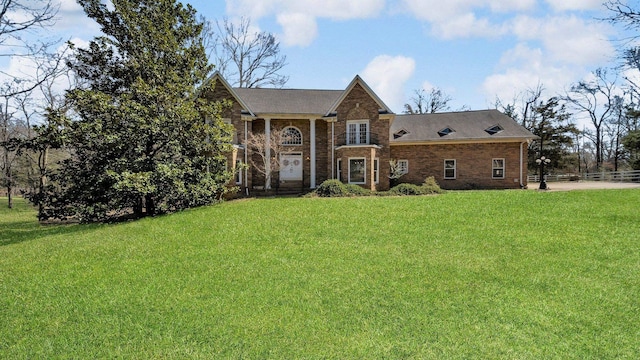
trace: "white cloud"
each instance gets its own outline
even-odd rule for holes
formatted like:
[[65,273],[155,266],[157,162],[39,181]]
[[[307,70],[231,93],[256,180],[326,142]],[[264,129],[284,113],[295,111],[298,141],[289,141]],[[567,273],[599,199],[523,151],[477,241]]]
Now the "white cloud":
[[424,91],[429,92],[436,87],[432,83],[428,81],[424,81],[421,87]]
[[405,99],[404,92],[404,84],[413,76],[416,65],[415,60],[411,58],[403,56],[397,56],[381,55],[374,58],[366,67],[362,72],[362,77],[372,88],[383,101],[395,111],[402,108]]
[[506,28],[502,23],[493,23],[486,17],[478,17],[477,12],[487,10],[496,13],[503,13],[515,11],[522,11],[532,8],[535,4],[536,0],[450,0],[445,2],[438,0],[401,0],[406,11],[418,19],[428,21],[432,26],[433,34],[447,39],[472,36],[476,37],[495,36],[505,34]]
[[482,90],[488,100],[493,101],[497,97],[506,102],[510,101],[523,90],[534,88],[539,84],[543,85],[548,94],[555,95],[563,92],[565,87],[569,84],[578,76],[580,70],[567,66],[559,66],[549,62],[540,48],[530,48],[521,43],[517,47],[505,53],[501,60],[501,65],[505,67],[502,72],[490,75],[485,80],[482,86]]
[[315,17],[301,13],[285,13],[277,15],[277,22],[282,26],[283,30],[282,40],[286,46],[309,46],[317,36],[318,31]]
[[586,10],[594,10],[602,8],[603,0],[545,0],[555,11],[559,12],[563,11]]
[[65,12],[82,11],[82,7],[78,4],[76,0],[60,0],[59,3],[60,7],[59,10]]
[[555,16],[541,19],[522,16],[514,19],[512,28],[514,33],[519,39],[540,41],[543,45],[549,56],[559,61],[580,65],[598,64],[608,61],[616,52],[611,43],[607,40],[609,29],[606,25],[599,23],[591,23],[575,16]]
[[362,18],[370,18],[378,16],[385,7],[385,0],[327,0],[323,1],[311,0],[227,0],[227,13],[236,16],[247,16],[256,19],[272,15],[276,17],[278,22],[283,27],[283,40],[285,45],[294,46],[308,46],[317,36],[317,18],[326,18],[336,20],[344,20]]
[[461,38],[472,36],[477,37],[491,37],[503,34],[505,30],[504,27],[491,23],[487,18],[478,18],[472,13],[466,13],[443,22],[434,23],[433,29],[436,35],[446,39]]
[[384,8],[385,4],[385,0],[352,0],[348,1],[340,0],[327,0],[323,1],[311,0],[227,0],[227,12],[234,15],[247,15],[253,18],[259,18],[270,15],[277,15],[283,13],[304,13],[316,17],[322,17],[334,19],[342,19],[367,18],[377,16]]

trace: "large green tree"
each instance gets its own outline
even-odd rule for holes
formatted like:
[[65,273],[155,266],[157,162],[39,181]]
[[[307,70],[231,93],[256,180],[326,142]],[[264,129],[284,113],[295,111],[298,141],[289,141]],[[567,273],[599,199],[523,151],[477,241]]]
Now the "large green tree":
[[640,170],[640,130],[634,130],[629,132],[626,136],[622,138],[622,143],[625,149],[628,153],[628,160],[631,167],[635,170]]
[[578,159],[572,156],[571,152],[574,136],[580,132],[571,121],[571,114],[567,112],[565,105],[561,103],[559,98],[553,97],[544,102],[532,103],[531,108],[530,115],[528,119],[529,130],[539,138],[532,142],[529,148],[529,168],[534,169],[538,168],[535,160],[543,156],[551,160],[550,167],[553,168],[568,169],[578,165]]
[[87,48],[77,48],[69,65],[83,85],[70,90],[66,95],[71,110],[66,114],[50,112],[51,120],[63,126],[65,145],[72,148],[72,157],[64,161],[59,171],[53,175],[44,200],[44,218],[76,218],[82,221],[102,221],[128,214],[136,216],[153,215],[216,202],[224,192],[231,175],[226,170],[226,153],[231,150],[231,128],[218,117],[219,109],[197,96],[211,71],[201,40],[202,24],[196,20],[196,11],[191,7],[172,0],[112,0],[109,5],[99,0],[78,0],[87,15],[99,24],[103,35],[95,38]]

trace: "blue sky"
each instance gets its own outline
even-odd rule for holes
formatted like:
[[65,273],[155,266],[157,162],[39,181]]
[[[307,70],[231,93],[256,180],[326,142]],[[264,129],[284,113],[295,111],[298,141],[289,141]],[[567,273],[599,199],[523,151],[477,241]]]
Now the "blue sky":
[[401,112],[403,104],[409,101],[415,89],[437,86],[453,97],[452,110],[466,106],[472,109],[492,108],[497,96],[508,102],[521,91],[542,84],[550,95],[562,92],[573,83],[586,77],[594,68],[611,65],[615,58],[614,41],[616,34],[609,24],[593,19],[607,16],[601,0],[327,0],[230,0],[224,1],[190,0],[191,5],[208,18],[250,16],[256,28],[276,34],[280,40],[283,54],[287,56],[288,65],[282,72],[290,77],[287,88],[344,88],[358,73],[395,112]]
[[[281,73],[290,77],[287,88],[343,89],[358,73],[395,112],[401,113],[403,104],[409,101],[415,89],[437,86],[453,97],[452,111],[465,106],[471,109],[493,108],[496,96],[509,103],[521,91],[542,84],[549,96],[561,93],[573,83],[584,78],[597,67],[610,66],[615,63],[615,41],[619,37],[610,24],[593,19],[607,16],[600,0],[272,0],[185,0],[209,19],[250,17],[255,28],[276,34],[281,43],[281,53],[286,55],[288,64]],[[90,40],[97,32],[97,26],[88,20],[74,0],[61,0],[60,19],[51,33],[81,43]]]

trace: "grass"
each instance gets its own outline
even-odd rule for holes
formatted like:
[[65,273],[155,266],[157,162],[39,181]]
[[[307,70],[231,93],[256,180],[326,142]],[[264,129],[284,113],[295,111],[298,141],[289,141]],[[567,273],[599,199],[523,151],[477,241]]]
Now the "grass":
[[157,218],[112,225],[39,226],[34,220],[34,212],[21,202],[15,210],[0,208],[0,358],[129,358],[198,359],[221,358],[390,358],[394,359],[453,358],[572,359],[638,358],[640,351],[640,190],[604,190],[563,192],[507,191],[449,192],[443,195],[422,197],[310,198],[242,200]]

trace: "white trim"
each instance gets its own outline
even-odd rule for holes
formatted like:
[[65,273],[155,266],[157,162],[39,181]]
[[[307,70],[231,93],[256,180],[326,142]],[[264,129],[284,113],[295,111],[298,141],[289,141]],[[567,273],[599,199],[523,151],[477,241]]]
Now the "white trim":
[[[444,159],[443,164],[443,168],[444,172],[443,175],[443,179],[449,180],[453,180],[457,179],[457,163],[456,159]],[[453,169],[454,175],[453,177],[447,177],[447,169]],[[451,168],[447,168],[447,162],[451,162],[449,161],[453,161],[453,167]]]
[[236,160],[235,168],[235,172],[237,173],[234,174],[235,184],[238,185],[242,185],[243,181],[243,177],[242,162],[241,160]]
[[310,188],[315,190],[316,186],[316,119],[309,119],[310,123]]
[[[366,168],[367,170],[366,161],[366,157],[349,157],[348,160],[348,173],[347,175],[348,179],[348,183],[353,184],[366,184],[367,177],[367,173]],[[363,172],[363,182],[359,182],[351,181],[351,164],[352,160],[362,160],[363,162],[364,167]]]
[[200,89],[204,89],[208,88],[210,83],[216,80],[220,80],[222,84],[227,90],[241,106],[245,110],[249,112],[252,117],[256,116],[243,100],[242,98],[238,96],[231,86],[222,75],[218,70],[213,75],[206,80],[200,88]]
[[338,150],[343,149],[364,148],[371,148],[382,149],[383,147],[379,145],[367,144],[363,144],[365,145],[349,145],[339,146],[334,149]]
[[[492,179],[503,179],[505,178],[505,174],[506,164],[505,158],[492,158],[492,172],[491,170],[492,175]],[[501,161],[502,163],[502,167],[495,167],[494,164],[495,161]],[[495,170],[499,170],[500,168],[502,176],[495,176]]]
[[403,170],[402,174],[407,174],[409,171],[409,163],[408,159],[401,159],[397,160],[397,167],[400,168],[401,168],[400,164],[403,163],[405,163],[404,167],[403,165],[402,167],[404,171]]
[[287,129],[292,129],[296,130],[299,134],[300,143],[289,143],[283,142],[282,145],[287,146],[302,146],[303,144],[303,136],[302,132],[299,128],[290,125],[283,128],[282,130],[283,134]]
[[[248,185],[248,172],[249,174],[248,168],[244,173],[245,180],[244,182],[245,190],[246,188],[245,193],[247,196],[249,195],[248,190],[249,192]],[[244,120],[244,139],[245,143],[246,143],[248,135],[248,122]],[[247,164],[248,162],[248,150],[247,146],[245,146],[244,151],[244,163]]]
[[[335,139],[334,134],[335,126],[335,122],[331,122],[331,163],[334,164],[335,164]],[[331,179],[335,178],[334,168],[332,165],[332,174]]]
[[379,184],[380,172],[380,162],[378,157],[374,158],[374,182],[375,184]]
[[383,110],[390,114],[394,113],[391,110],[366,83],[358,74],[354,78],[342,94],[327,112],[324,116],[328,116],[336,111],[338,107],[350,93],[352,91],[356,84],[360,84],[363,88],[373,100],[377,103],[381,110]]
[[[370,121],[367,119],[361,119],[359,120],[350,120],[346,121],[345,143],[352,146],[359,145],[370,145]],[[360,124],[361,126],[362,124],[366,125],[365,136],[365,142],[362,142],[362,136]],[[356,125],[355,128],[354,138],[354,142],[351,142],[351,136],[350,125]]]
[[271,155],[271,118],[265,118],[265,156],[267,160],[265,163],[265,180],[264,189],[271,189],[271,161],[270,163]]
[[520,169],[519,176],[520,187],[523,188],[524,188],[523,177],[523,148],[524,142],[522,143],[520,143],[520,149],[519,160],[520,164],[519,165]]
[[[299,152],[292,152],[280,153],[280,162],[284,156],[292,156],[299,157],[300,165],[300,178],[284,179],[286,181],[302,181],[304,180],[303,175],[304,177],[304,162],[303,153],[298,151]],[[283,166],[281,166],[280,169],[279,177],[282,182],[283,179],[282,173],[283,169]]]

